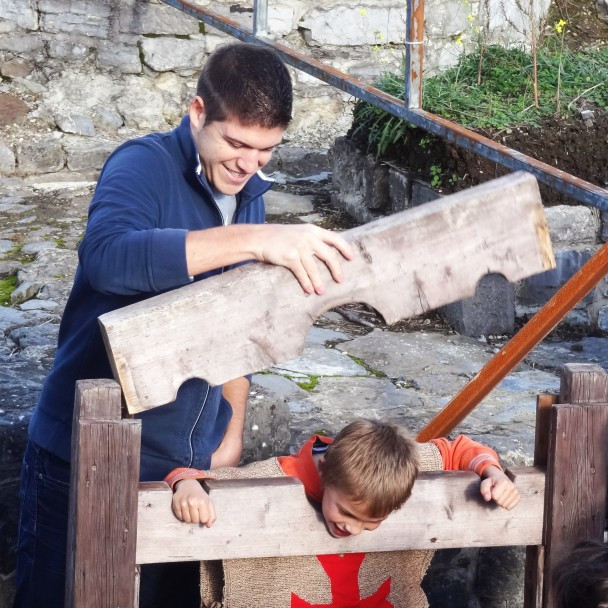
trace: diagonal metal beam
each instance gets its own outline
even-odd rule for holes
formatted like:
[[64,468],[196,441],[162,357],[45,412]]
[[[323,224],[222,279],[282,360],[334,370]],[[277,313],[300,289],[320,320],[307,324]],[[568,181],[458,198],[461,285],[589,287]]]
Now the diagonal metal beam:
[[540,181],[552,188],[585,203],[604,211],[608,211],[608,191],[602,188],[489,139],[441,117],[420,109],[411,109],[401,100],[385,93],[317,60],[279,43],[257,37],[251,31],[230,18],[208,10],[185,0],[162,0],[168,4],[240,40],[273,48],[286,63],[356,97],[372,104],[423,129],[441,137],[448,141],[513,170],[523,170],[532,173]]

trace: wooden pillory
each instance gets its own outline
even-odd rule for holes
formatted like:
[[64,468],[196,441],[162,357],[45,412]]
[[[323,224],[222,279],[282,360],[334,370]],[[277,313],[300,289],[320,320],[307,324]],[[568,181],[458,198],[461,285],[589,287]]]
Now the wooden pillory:
[[[166,401],[186,378],[200,376],[215,384],[295,356],[303,346],[305,329],[322,311],[351,300],[373,303],[391,322],[472,294],[476,281],[487,272],[499,272],[514,281],[552,266],[553,260],[535,179],[516,174],[392,217],[392,223],[381,220],[346,233],[358,254],[343,284],[328,284],[326,297],[304,297],[287,270],[259,265],[246,267],[112,313],[101,319],[109,354],[122,387],[112,380],[85,380],[77,383],[74,416],[66,604],[69,608],[118,608],[136,606],[136,566],[146,563],[370,551],[495,546],[527,546],[526,608],[552,608],[550,572],[565,549],[580,538],[603,538],[607,480],[605,448],[608,437],[608,375],[598,366],[568,365],[564,368],[559,399],[544,395],[538,399],[535,466],[513,468],[510,472],[521,494],[521,502],[512,512],[488,505],[479,497],[477,475],[459,472],[424,473],[416,483],[411,499],[376,531],[347,539],[330,539],[318,511],[306,500],[301,482],[289,478],[205,482],[219,517],[211,529],[179,522],[171,513],[171,490],[162,482],[138,484],[141,422],[121,417],[123,396],[132,412],[148,409]],[[216,362],[219,347],[214,347],[214,326],[245,317],[252,330],[241,334],[241,343],[228,349],[232,358],[213,366],[201,354]],[[211,326],[191,328],[200,315],[199,306],[214,320]],[[263,314],[255,327],[248,311],[261,309]],[[224,330],[235,341],[239,332]],[[244,296],[257,293],[258,303]],[[205,345],[200,352],[193,350],[195,343]],[[223,321],[213,315],[224,309]],[[494,225],[486,218],[495,212]],[[174,366],[164,353],[173,354]]]

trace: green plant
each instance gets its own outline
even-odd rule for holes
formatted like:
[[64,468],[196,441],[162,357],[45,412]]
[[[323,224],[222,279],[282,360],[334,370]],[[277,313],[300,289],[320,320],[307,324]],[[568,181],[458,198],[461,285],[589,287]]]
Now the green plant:
[[[456,66],[424,81],[424,109],[459,123],[466,127],[479,130],[490,129],[502,130],[517,125],[526,124],[540,126],[542,117],[554,114],[559,93],[561,108],[573,113],[576,101],[583,99],[604,108],[608,108],[608,47],[582,51],[573,51],[561,46],[559,38],[554,35],[547,38],[537,51],[538,73],[539,107],[535,109],[532,82],[532,56],[522,49],[488,45],[483,50],[483,62],[480,50],[461,56]],[[403,145],[414,127],[409,123],[360,100],[355,106],[353,120],[353,134],[366,138],[370,150],[380,156],[386,154],[392,146]],[[402,76],[385,72],[375,85],[383,91],[398,98],[403,98],[404,81]]]
[[306,391],[312,391],[317,385],[319,380],[319,376],[311,375],[307,381],[300,380],[296,380],[296,384],[301,388]]
[[431,165],[429,171],[430,175],[431,185],[434,188],[440,188],[442,181],[442,169],[440,165]]
[[1,280],[0,281],[0,306],[10,306],[11,302],[10,295],[15,289],[17,285],[17,279],[15,275],[13,275]]

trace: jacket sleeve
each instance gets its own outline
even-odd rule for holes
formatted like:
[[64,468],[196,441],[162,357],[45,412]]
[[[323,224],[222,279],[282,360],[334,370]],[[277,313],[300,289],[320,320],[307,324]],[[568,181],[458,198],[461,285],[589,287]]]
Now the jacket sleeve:
[[452,441],[446,438],[434,439],[430,441],[436,445],[440,452],[443,460],[444,470],[475,471],[480,477],[487,466],[491,465],[503,470],[499,463],[497,454],[490,448],[481,444],[476,442],[464,435],[460,435]]
[[163,480],[169,485],[172,490],[177,482],[186,479],[194,479],[198,480],[209,479],[214,479],[207,472],[191,468],[177,468],[170,472]]
[[172,202],[169,195],[177,189],[170,184],[175,177],[162,153],[142,144],[134,143],[114,152],[104,167],[90,207],[86,233],[79,249],[80,262],[86,278],[94,289],[107,294],[132,295],[144,292],[158,292],[187,284],[191,281],[187,271],[185,244],[187,229],[164,227],[167,208]]

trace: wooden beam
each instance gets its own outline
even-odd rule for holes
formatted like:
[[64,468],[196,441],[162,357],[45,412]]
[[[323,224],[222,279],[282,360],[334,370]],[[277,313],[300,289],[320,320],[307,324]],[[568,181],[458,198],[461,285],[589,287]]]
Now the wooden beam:
[[134,413],[173,401],[182,382],[196,376],[216,385],[242,375],[263,369],[301,354],[309,325],[323,312],[348,302],[364,302],[379,310],[388,324],[473,295],[478,280],[487,273],[500,273],[512,282],[555,266],[536,179],[527,173],[515,173],[427,204],[358,227],[343,233],[356,253],[353,261],[344,264],[345,281],[335,284],[323,266],[326,289],[324,296],[306,296],[288,269],[261,264],[251,264],[101,316],[99,321],[116,377],[121,384],[129,411]]
[[[546,552],[543,603],[544,608],[555,608],[552,575],[555,565],[577,541],[585,539],[603,540],[606,508],[606,496],[608,481],[608,463],[606,457],[606,446],[608,442],[608,376],[603,369],[596,365],[568,364],[564,367],[559,399],[575,402],[555,405],[552,410],[552,426],[550,438],[547,477],[544,543]],[[592,403],[584,403],[587,398]]]
[[393,514],[375,531],[344,539],[333,539],[327,532],[320,513],[306,498],[301,483],[293,478],[278,478],[259,480],[213,481],[206,482],[219,519],[210,528],[179,522],[171,512],[171,492],[165,483],[140,484],[138,515],[137,563],[222,559],[370,551],[537,544],[541,544],[545,477],[540,469],[517,467],[510,471],[522,496],[520,504],[511,512],[485,503],[479,494],[479,478],[472,473],[456,472],[423,473],[416,482],[412,495],[404,507]]
[[[540,544],[526,546],[525,576],[524,583],[524,608],[542,608],[544,577],[545,547]],[[555,394],[542,394],[537,396],[534,459],[534,465],[543,469],[547,467],[551,420],[551,411],[558,398]]]
[[66,608],[105,608],[118,606],[133,607],[135,594],[135,562],[137,511],[137,488],[139,473],[141,424],[139,420],[121,420],[121,392],[118,384],[110,380],[88,380],[77,382],[76,390],[73,433],[67,568],[66,575]]

